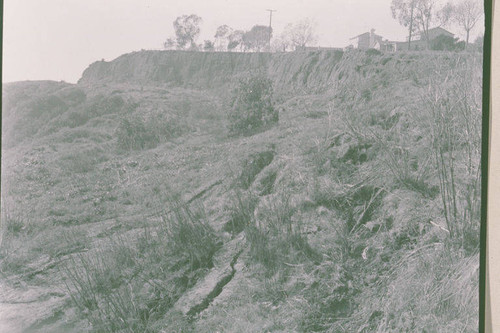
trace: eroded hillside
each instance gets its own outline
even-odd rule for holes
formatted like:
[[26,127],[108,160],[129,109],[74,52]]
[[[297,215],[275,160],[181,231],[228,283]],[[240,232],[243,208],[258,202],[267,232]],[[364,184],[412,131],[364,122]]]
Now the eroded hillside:
[[[479,54],[441,53],[378,54],[373,52],[324,52],[273,54],[200,53],[165,51],[145,51],[124,55],[111,62],[92,63],[77,85],[52,82],[22,82],[4,85],[2,143],[2,208],[0,329],[11,331],[240,332],[396,332],[407,331],[472,332],[477,330],[478,250],[479,228],[481,58]],[[231,109],[232,91],[240,79],[258,74],[273,82],[273,105],[279,112],[279,122],[246,135],[228,135],[228,113]]]

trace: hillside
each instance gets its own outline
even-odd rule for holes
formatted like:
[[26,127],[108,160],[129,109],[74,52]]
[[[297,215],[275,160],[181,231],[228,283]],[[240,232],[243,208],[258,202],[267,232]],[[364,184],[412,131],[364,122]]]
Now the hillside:
[[[2,171],[2,216],[0,254],[0,331],[85,332],[400,332],[404,331],[477,332],[478,302],[481,99],[481,55],[469,53],[383,53],[353,51],[347,52],[314,52],[274,54],[208,53],[165,51],[141,51],[89,65],[77,84],[43,81],[11,83],[3,86]],[[231,134],[228,113],[235,109],[234,99],[240,80],[257,75],[269,79],[273,88],[272,100],[280,121],[241,135]]]

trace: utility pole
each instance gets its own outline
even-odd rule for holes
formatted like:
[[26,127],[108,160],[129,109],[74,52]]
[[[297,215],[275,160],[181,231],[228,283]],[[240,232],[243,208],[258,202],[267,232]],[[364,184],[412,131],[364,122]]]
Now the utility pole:
[[409,32],[408,47],[409,52],[411,49],[411,42],[413,26],[414,14],[415,3],[413,0],[410,4],[411,8],[411,12],[409,28]]
[[269,33],[268,46],[269,53],[271,50],[271,44],[272,26],[271,27],[272,20],[272,13],[278,11],[276,10],[271,9],[267,9],[265,10],[270,12]]

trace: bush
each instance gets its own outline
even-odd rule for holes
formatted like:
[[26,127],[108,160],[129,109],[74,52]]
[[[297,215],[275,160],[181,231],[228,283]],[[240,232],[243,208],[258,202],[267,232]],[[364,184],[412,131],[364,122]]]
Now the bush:
[[432,81],[424,98],[425,108],[430,126],[430,135],[433,157],[433,165],[438,177],[442,208],[449,234],[459,246],[467,251],[475,252],[479,244],[479,236],[481,177],[480,163],[481,141],[481,90],[474,87],[480,87],[481,73],[472,62],[457,66],[455,77],[444,85],[441,79],[436,79]]
[[475,40],[473,44],[473,49],[477,50],[475,51],[483,52],[484,42],[484,36],[478,36]]
[[383,53],[378,50],[373,48],[372,49],[368,49],[366,52],[366,55],[371,56],[377,56],[382,54]]
[[446,51],[456,51],[463,50],[465,45],[464,46],[464,42],[458,42],[458,38],[454,38],[449,36],[444,35],[440,35],[430,41],[430,46],[431,50]]
[[165,223],[165,229],[168,247],[172,254],[176,257],[188,260],[192,269],[205,268],[210,268],[213,266],[212,257],[221,245],[216,235],[215,231],[206,221],[206,217],[203,209],[193,210],[183,203],[172,198],[171,203],[171,214],[162,216],[162,218]]
[[148,131],[142,119],[138,118],[129,118],[127,119],[122,119],[118,128],[116,132],[117,140],[118,147],[125,150],[138,150],[147,148],[151,148],[155,147],[158,143],[158,138],[152,133]]
[[116,132],[118,148],[125,150],[135,150],[150,149],[155,147],[159,144],[173,138],[178,137],[184,133],[187,129],[187,125],[178,118],[174,117],[167,118],[165,115],[154,115],[145,121],[138,117],[129,117],[121,120],[121,122]]
[[274,108],[272,99],[273,95],[273,89],[271,80],[261,75],[241,80],[238,87],[233,92],[233,96],[231,102],[231,110],[229,114],[229,130],[231,134],[247,134],[263,127],[277,122],[279,118],[278,111]]
[[254,211],[256,206],[258,202],[258,198],[250,192],[243,192],[237,189],[231,197],[231,204],[227,208],[230,214],[230,219],[224,226],[223,230],[235,234],[242,232],[248,225],[250,225],[254,218]]
[[301,222],[293,218],[294,214],[298,211],[293,207],[290,200],[290,195],[286,193],[279,193],[275,197],[261,205],[257,217],[250,220],[245,230],[247,239],[250,245],[250,255],[253,260],[260,263],[266,268],[267,272],[273,274],[282,269],[285,262],[304,262],[318,259],[318,254],[311,247],[308,242],[307,237],[303,232]]

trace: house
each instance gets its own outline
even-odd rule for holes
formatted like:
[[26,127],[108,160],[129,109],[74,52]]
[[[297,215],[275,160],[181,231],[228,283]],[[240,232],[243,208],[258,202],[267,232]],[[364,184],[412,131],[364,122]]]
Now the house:
[[388,40],[379,35],[375,34],[375,29],[371,29],[370,32],[366,32],[350,39],[351,40],[357,39],[357,49],[376,49],[382,51],[394,52],[397,51],[397,42],[388,41]]
[[[427,32],[428,40],[426,37],[424,32],[419,32],[412,36],[411,44],[411,48],[415,50],[421,50],[427,48],[427,40],[431,41],[438,37],[442,35],[449,37],[454,38],[454,34],[440,27],[436,27],[428,30]],[[408,41],[409,37],[407,37],[407,41],[401,46],[404,49],[408,49]]]
[[[406,41],[390,41],[375,33],[375,29],[371,29],[370,31],[351,38],[351,40],[357,39],[357,49],[375,49],[387,52],[392,52],[408,50],[408,36]],[[423,32],[419,32],[412,36],[411,45],[411,50],[422,50],[427,49],[427,40],[426,36]],[[431,41],[442,35],[453,38],[454,34],[440,27],[435,27],[427,31],[428,40]]]
[[360,49],[369,49],[371,48],[376,49],[380,49],[380,47],[382,43],[383,37],[379,35],[375,34],[375,29],[371,29],[370,32],[366,32],[357,36],[350,38],[350,40],[358,39],[357,40],[357,48]]
[[[429,41],[434,39],[439,36],[442,35],[448,36],[453,38],[454,34],[440,27],[434,27],[436,28],[429,29],[427,32],[428,37]],[[424,41],[426,40],[425,36],[423,32],[420,32],[415,35],[415,37],[412,37],[412,41]]]

